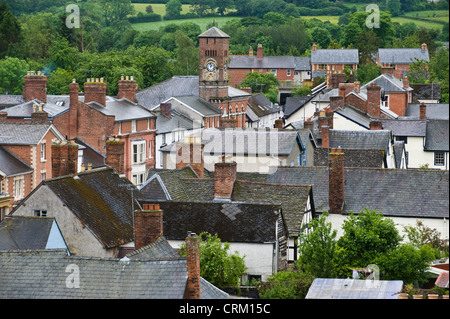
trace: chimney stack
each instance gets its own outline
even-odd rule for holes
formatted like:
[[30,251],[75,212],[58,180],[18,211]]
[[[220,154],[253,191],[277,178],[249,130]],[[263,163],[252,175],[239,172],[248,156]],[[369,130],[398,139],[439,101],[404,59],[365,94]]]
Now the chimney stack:
[[125,98],[135,103],[137,103],[136,92],[138,88],[138,85],[133,76],[129,77],[130,76],[123,77],[125,76],[121,76],[121,80],[119,80],[118,85],[118,93],[117,98],[120,99]]
[[406,75],[403,79],[403,88],[407,89],[408,87],[409,89],[409,81],[407,76]]
[[344,97],[340,95],[336,96],[331,96],[330,99],[330,107],[333,111],[344,106]]
[[341,214],[344,202],[344,154],[340,148],[337,149],[333,148],[329,154],[329,214]]
[[312,122],[310,118],[305,121],[304,122],[304,129],[310,129],[308,130],[313,131],[314,123],[315,122]]
[[184,297],[186,299],[200,299],[201,295],[200,286],[200,254],[199,250],[200,244],[200,240],[198,236],[194,233],[188,232],[186,240],[186,255],[187,269],[188,277]]
[[328,148],[329,146],[329,131],[330,127],[325,125],[321,127],[322,135],[321,137],[322,141],[322,148]]
[[426,43],[422,43],[421,47],[422,51],[426,51],[427,49],[427,44]]
[[249,56],[254,56],[254,53],[253,48],[251,45],[249,48]]
[[46,89],[47,81],[47,77],[39,71],[36,75],[34,71],[28,71],[27,75],[24,78],[23,97],[26,102],[36,99],[42,102],[47,103],[47,87]]
[[394,67],[391,66],[391,64],[385,65],[387,64],[383,64],[381,67],[381,74],[389,74],[393,76],[394,72]]
[[355,81],[354,84],[354,90],[358,93],[360,93],[360,81]]
[[380,118],[381,112],[380,108],[381,92],[381,87],[372,82],[371,84],[367,86],[367,113],[374,118]]
[[317,47],[316,43],[313,43],[312,47],[312,51],[317,51]]
[[77,175],[78,163],[78,147],[72,140],[71,144],[64,141],[61,143],[53,143],[51,147],[51,156],[52,174],[51,178],[69,175]]
[[79,87],[78,82],[77,84],[74,78],[72,82],[72,83],[69,84],[69,93],[70,97],[69,112],[69,139],[72,139],[77,137],[78,129],[78,115],[79,93]]
[[275,120],[274,128],[279,129],[283,129],[283,120],[280,118]]
[[124,147],[124,143],[121,139],[113,138],[109,138],[106,142],[106,164],[111,167],[120,175],[125,174],[124,161],[124,155],[125,151]]
[[263,49],[262,44],[258,44],[257,51],[257,59],[262,59],[263,57]]
[[44,108],[43,104],[38,104],[40,105],[34,104],[33,107],[33,111],[31,115],[32,123],[47,123],[48,121],[48,113],[44,111],[43,106]]
[[94,102],[98,103],[103,106],[106,106],[106,93],[107,87],[105,82],[104,82],[103,78],[97,79],[99,78],[93,79],[95,78],[89,79],[89,77],[84,85],[84,97],[85,95],[84,103]]
[[161,114],[162,114],[169,118],[172,118],[172,104],[170,103],[160,103],[160,110]]
[[8,114],[6,111],[0,111],[0,123],[4,123],[7,122],[7,118]]
[[138,210],[134,211],[134,220],[135,242],[135,249],[137,250],[154,242],[160,237],[163,237],[163,212],[160,208],[159,204],[143,204],[143,210]]
[[187,166],[188,165],[192,168],[199,177],[200,178],[204,178],[204,160],[203,153],[204,145],[201,141],[201,136],[186,136],[184,142],[177,143],[176,162],[176,168],[179,169]]
[[420,119],[422,120],[426,119],[426,110],[427,106],[422,102],[420,105]]
[[383,123],[379,120],[372,120],[371,122],[370,120],[369,126],[370,130],[381,130],[383,129],[382,124]]
[[215,191],[215,199],[230,199],[231,197],[234,185],[237,175],[237,166],[236,162],[232,161],[227,161],[225,156],[221,156],[219,162],[215,163],[214,183]]

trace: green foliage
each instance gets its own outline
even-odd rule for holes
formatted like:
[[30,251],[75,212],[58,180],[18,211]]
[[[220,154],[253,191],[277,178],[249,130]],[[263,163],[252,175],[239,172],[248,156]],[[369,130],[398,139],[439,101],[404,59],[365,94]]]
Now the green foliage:
[[241,83],[241,87],[251,87],[253,92],[257,92],[268,93],[272,89],[276,88],[279,84],[279,82],[275,75],[269,72],[264,73],[254,72],[249,72],[244,78]]
[[374,63],[370,63],[372,64],[361,64],[355,72],[356,76],[356,80],[361,82],[361,86],[367,83],[377,77],[381,74],[381,68],[377,65]]
[[299,268],[315,277],[322,278],[332,278],[336,276],[335,258],[337,249],[337,243],[336,239],[337,231],[332,229],[331,223],[326,222],[329,213],[325,213],[317,219],[313,219],[306,229],[304,229],[299,238],[299,253],[300,257],[298,262]]
[[265,299],[304,299],[314,279],[313,275],[299,270],[295,268],[285,271],[281,271],[269,277],[267,282],[263,283],[258,286],[258,290],[260,298]]
[[17,58],[11,57],[7,57],[4,59],[0,60],[0,92],[4,94],[22,94],[22,88],[24,84],[24,77],[29,69],[29,67],[26,61]]
[[165,8],[166,6],[166,18],[172,18],[179,17],[181,14],[182,9],[182,5],[180,1],[178,0],[170,0],[166,3]]
[[48,77],[47,88],[47,93],[50,94],[60,95],[61,94],[69,94],[69,85],[74,77],[74,73],[70,70],[66,70],[64,69],[58,68]]
[[[204,232],[204,233],[199,234],[200,240],[200,273],[203,278],[219,288],[229,286],[238,286],[241,277],[247,268],[246,268],[244,260],[245,256],[240,257],[237,252],[229,254],[230,244],[226,242],[223,244],[217,234],[213,235]],[[186,254],[186,248],[183,244],[180,248],[180,254],[185,257]]]
[[17,43],[21,40],[21,28],[19,23],[14,15],[10,12],[7,4],[2,1],[0,3],[0,59],[3,58],[10,53],[12,46]]
[[436,230],[426,226],[421,220],[417,220],[415,226],[405,226],[404,231],[409,242],[412,245],[419,248],[423,246],[427,245],[432,248],[436,251],[436,258],[449,255],[449,246],[446,241],[441,239],[441,233]]

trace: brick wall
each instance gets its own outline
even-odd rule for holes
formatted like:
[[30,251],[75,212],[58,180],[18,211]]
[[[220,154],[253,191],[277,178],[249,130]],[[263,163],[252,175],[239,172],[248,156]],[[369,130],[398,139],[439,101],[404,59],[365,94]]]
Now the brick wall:
[[124,174],[125,170],[125,162],[124,164],[125,155],[124,142],[119,139],[109,139],[106,143],[106,164],[111,167],[119,174]]
[[134,212],[135,243],[135,249],[139,249],[156,241],[158,238],[163,236],[163,212],[160,208],[158,204],[144,204],[143,210],[137,211]]
[[329,214],[340,214],[342,211],[342,206],[344,202],[344,154],[341,149],[332,149],[329,155]]
[[215,197],[220,198],[230,198],[233,190],[234,182],[236,179],[237,166],[236,162],[226,162],[224,156],[221,161],[215,164],[214,181],[215,179]]
[[389,109],[395,113],[400,116],[404,116],[405,115],[405,111],[408,103],[407,100],[407,95],[404,91],[399,93],[389,93],[389,99],[388,103]]
[[198,236],[188,236],[186,239],[186,255],[188,278],[184,298],[187,299],[200,299],[201,295],[200,288],[200,254],[199,252],[200,240]]
[[42,102],[47,103],[47,91],[46,87],[47,83],[47,77],[39,72],[38,74],[34,74],[34,72],[29,72],[24,78],[23,96],[26,103],[27,102],[36,99],[40,100]]

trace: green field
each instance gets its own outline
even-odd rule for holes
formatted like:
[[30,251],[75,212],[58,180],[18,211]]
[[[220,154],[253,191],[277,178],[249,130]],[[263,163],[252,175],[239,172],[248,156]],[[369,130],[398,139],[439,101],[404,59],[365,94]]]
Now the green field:
[[207,26],[213,22],[214,19],[219,28],[225,24],[228,21],[232,19],[241,19],[237,17],[209,17],[207,18],[184,19],[172,20],[168,20],[155,22],[141,23],[137,23],[132,25],[133,28],[138,31],[142,31],[157,30],[161,27],[172,23],[176,24],[180,24],[188,22],[197,23],[202,31],[206,31]]
[[[157,3],[158,4],[138,3],[133,3],[136,13],[140,12],[145,13],[146,13],[146,7],[151,4],[154,13],[164,16],[166,13],[165,4],[161,4]],[[189,6],[191,5],[183,4],[182,6],[182,10],[181,14],[185,14],[189,12],[190,11]]]

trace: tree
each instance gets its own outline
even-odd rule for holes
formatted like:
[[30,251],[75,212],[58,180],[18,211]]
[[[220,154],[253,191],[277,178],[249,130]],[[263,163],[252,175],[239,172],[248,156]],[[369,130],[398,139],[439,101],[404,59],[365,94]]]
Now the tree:
[[2,1],[0,3],[0,59],[3,58],[10,53],[11,47],[12,46],[17,43],[21,40],[21,28],[19,23],[16,18],[9,10],[7,3]]
[[295,267],[295,268],[284,271],[280,271],[269,277],[267,281],[258,285],[258,291],[261,299],[304,299],[314,279],[313,275],[302,271]]
[[22,90],[24,83],[24,77],[29,69],[29,67],[26,61],[17,58],[11,57],[7,57],[4,59],[0,60],[0,91],[4,94],[22,94]]
[[320,46],[322,48],[327,48],[329,45],[331,41],[331,36],[330,32],[326,29],[321,27],[315,27],[310,30],[311,36],[314,42]]
[[146,7],[146,13],[153,13],[154,12],[152,6],[153,5],[149,5],[147,6]]
[[131,3],[131,0],[100,0],[100,4],[103,11],[104,20],[106,26],[119,26],[120,22],[126,20],[127,16],[135,13],[134,7]]
[[372,60],[375,53],[376,54],[381,44],[381,39],[375,34],[373,30],[363,29],[356,38],[354,43],[354,47],[358,49],[359,53],[359,58],[360,64],[366,64],[376,62]]
[[261,73],[254,71],[256,72],[250,72],[246,75],[241,83],[241,87],[251,87],[253,92],[258,92],[267,93],[272,88],[276,88],[279,84],[278,80],[274,74],[269,72],[265,73]]
[[336,269],[334,259],[336,255],[337,243],[336,239],[337,231],[332,229],[331,223],[325,221],[329,213],[325,213],[321,216],[313,220],[301,234],[299,240],[299,258],[298,265],[301,270],[319,278],[332,278],[336,276]]
[[361,64],[355,72],[357,81],[358,81],[363,85],[367,83],[377,77],[381,74],[381,67],[377,65],[374,63],[371,63],[367,64]]
[[443,255],[448,257],[449,253],[449,246],[446,241],[441,239],[441,233],[437,229],[433,229],[425,225],[422,220],[417,220],[415,226],[405,226],[404,230],[408,239],[409,243],[415,247],[419,248],[423,246],[427,245],[436,250],[437,252],[437,259]]
[[[244,260],[245,256],[240,257],[236,251],[232,254],[229,253],[230,245],[228,242],[222,243],[217,234],[214,235],[204,232],[199,234],[200,240],[200,275],[214,285],[220,288],[228,286],[237,286],[241,277],[247,268],[246,268]],[[186,256],[186,248],[184,244],[180,248],[180,253],[182,256]]]
[[183,31],[177,30],[175,34],[175,40],[177,48],[177,56],[174,73],[177,75],[198,75],[199,55],[198,48],[195,47],[194,41],[187,36]]
[[49,61],[54,62],[57,68],[72,70],[74,69],[77,61],[78,55],[78,50],[70,46],[68,40],[64,38],[59,38],[52,42],[52,44],[49,50]]
[[182,5],[180,1],[178,0],[169,0],[166,4],[165,6],[166,10],[166,18],[172,18],[179,17],[181,14],[182,9]]
[[424,60],[420,60],[416,58],[414,62],[410,64],[410,70],[408,73],[408,79],[410,83],[428,83],[430,79],[429,78],[428,66],[428,62]]
[[74,77],[74,73],[70,70],[66,70],[64,69],[58,68],[48,77],[47,88],[47,93],[56,95],[65,94],[69,94],[69,85]]

